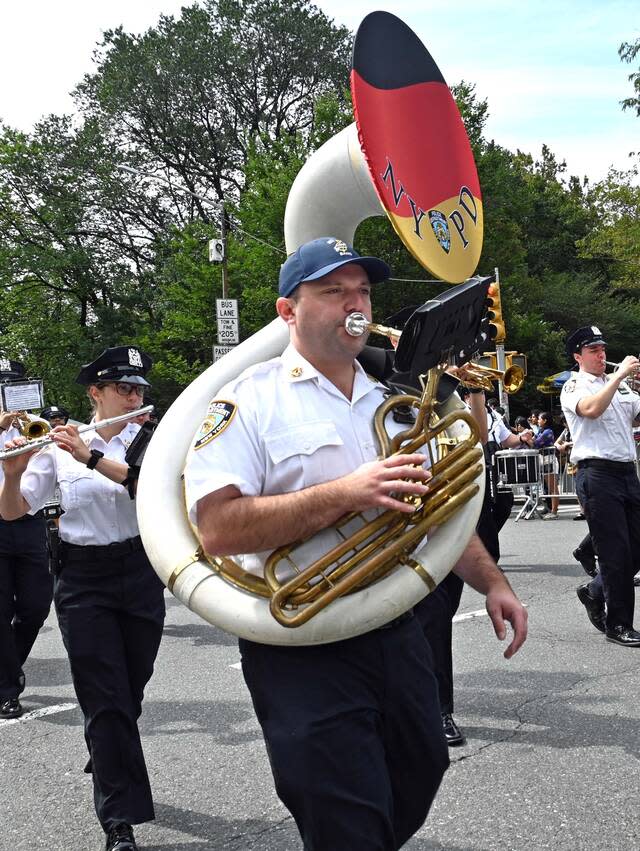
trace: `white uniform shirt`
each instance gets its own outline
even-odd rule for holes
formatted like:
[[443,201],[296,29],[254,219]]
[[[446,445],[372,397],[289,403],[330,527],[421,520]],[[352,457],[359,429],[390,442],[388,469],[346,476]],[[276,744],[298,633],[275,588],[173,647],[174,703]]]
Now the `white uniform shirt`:
[[[4,431],[0,431],[0,450],[3,450],[6,443],[21,436],[19,430],[12,426]],[[0,488],[4,480],[4,472],[2,463],[0,463]]]
[[640,397],[631,391],[623,380],[620,385],[611,402],[604,412],[597,418],[580,417],[576,412],[576,406],[581,399],[594,395],[602,389],[608,380],[607,376],[597,377],[581,369],[564,384],[561,394],[561,404],[573,441],[573,446],[570,457],[572,463],[591,458],[595,458],[623,462],[636,461],[636,453],[632,430],[633,421],[640,413]]
[[[127,489],[77,461],[67,452],[52,444],[32,458],[21,480],[21,494],[34,512],[54,499],[57,484],[59,488],[61,506],[65,512],[59,519],[60,540],[77,545],[106,545],[135,537],[139,534],[134,500],[130,499]],[[106,443],[97,432],[89,431],[81,436],[88,447],[104,452],[105,458],[124,463],[126,451],[141,426],[127,422],[121,432]]]
[[488,441],[494,441],[500,445],[512,434],[511,430],[505,425],[504,420],[500,415],[494,412],[487,411],[487,423]]
[[[372,424],[375,412],[384,399],[387,388],[368,377],[356,361],[352,399],[348,399],[289,344],[282,356],[250,368],[223,388],[209,407],[211,419],[208,428],[205,420],[187,457],[185,472],[186,501],[191,523],[196,523],[196,503],[206,495],[233,484],[243,496],[272,495],[293,492],[349,474],[362,464],[379,457]],[[247,570],[261,575],[268,551],[234,558]],[[326,530],[314,538],[321,537],[323,553],[339,540],[334,530]],[[387,426],[391,436],[410,427],[387,417]],[[299,561],[306,564],[309,560],[302,552]]]

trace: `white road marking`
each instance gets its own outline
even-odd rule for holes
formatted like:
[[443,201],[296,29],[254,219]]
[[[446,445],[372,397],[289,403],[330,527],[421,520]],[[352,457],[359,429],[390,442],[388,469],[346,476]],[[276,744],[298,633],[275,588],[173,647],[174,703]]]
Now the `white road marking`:
[[28,712],[17,718],[0,720],[0,730],[14,724],[22,723],[49,715],[71,710],[76,708],[78,704],[72,703],[68,703],[46,707]]
[[485,608],[481,610],[478,610],[461,614],[456,615],[452,618],[454,623],[475,618],[485,616],[488,614]]

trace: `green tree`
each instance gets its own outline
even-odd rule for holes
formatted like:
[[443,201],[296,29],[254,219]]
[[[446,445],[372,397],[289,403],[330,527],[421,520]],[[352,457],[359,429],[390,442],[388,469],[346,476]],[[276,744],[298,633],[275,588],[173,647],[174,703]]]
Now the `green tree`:
[[[635,109],[636,115],[640,116],[640,68],[630,73],[628,79],[632,84],[634,92],[634,96],[626,98],[621,102],[623,109]],[[640,53],[640,36],[633,42],[625,42],[621,44],[618,52],[621,60],[631,64]]]
[[[197,195],[219,199],[231,195],[237,199],[246,182],[244,170],[252,143],[259,137],[265,143],[291,133],[313,133],[313,101],[326,92],[340,93],[347,78],[351,34],[344,28],[334,26],[325,14],[305,0],[206,0],[202,6],[183,7],[180,19],[162,16],[157,26],[140,36],[125,33],[121,28],[107,32],[96,58],[97,70],[78,85],[77,98],[84,114],[99,121],[105,135],[117,141],[122,151],[135,151],[138,164],[146,170],[156,168]],[[192,196],[189,201],[205,221],[210,219],[208,208]],[[185,200],[176,194],[172,201],[179,207]]]

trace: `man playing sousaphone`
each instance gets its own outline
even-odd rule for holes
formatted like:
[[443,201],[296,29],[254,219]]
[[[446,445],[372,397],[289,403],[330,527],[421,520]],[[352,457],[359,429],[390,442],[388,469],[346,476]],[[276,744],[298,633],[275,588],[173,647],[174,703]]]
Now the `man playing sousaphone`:
[[[351,511],[390,509],[408,513],[414,509],[400,498],[405,494],[424,495],[430,477],[421,454],[400,454],[377,460],[372,424],[374,413],[384,398],[387,388],[368,377],[355,359],[365,344],[367,336],[353,337],[345,331],[345,317],[358,310],[371,320],[370,286],[389,277],[389,267],[380,259],[359,256],[351,246],[330,236],[304,243],[282,265],[276,310],[289,327],[290,344],[281,356],[250,368],[223,388],[209,406],[217,415],[204,421],[188,457],[185,476],[188,509],[206,551],[213,555],[242,555],[245,568],[261,571],[268,550],[311,537]],[[240,639],[243,671],[266,741],[278,795],[293,814],[307,850],[399,849],[422,825],[449,762],[429,647],[411,610],[385,626],[354,638],[313,646],[273,646]],[[527,613],[474,534],[454,571],[487,597],[487,608],[499,639],[506,638],[505,618],[511,623],[515,634],[504,655],[509,659],[526,640]]]

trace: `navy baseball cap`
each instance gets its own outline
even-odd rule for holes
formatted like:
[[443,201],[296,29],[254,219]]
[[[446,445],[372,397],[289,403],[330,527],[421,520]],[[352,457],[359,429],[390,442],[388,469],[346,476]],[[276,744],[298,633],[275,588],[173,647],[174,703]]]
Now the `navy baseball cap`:
[[334,237],[321,237],[301,245],[281,266],[279,278],[279,294],[286,298],[303,282],[314,281],[347,264],[356,264],[365,269],[371,283],[380,283],[391,275],[390,267],[382,260],[372,257],[362,257],[347,243]]
[[567,353],[570,357],[574,354],[579,354],[582,348],[586,346],[599,345],[607,345],[599,328],[595,326],[585,326],[576,330],[567,338],[566,343]]

